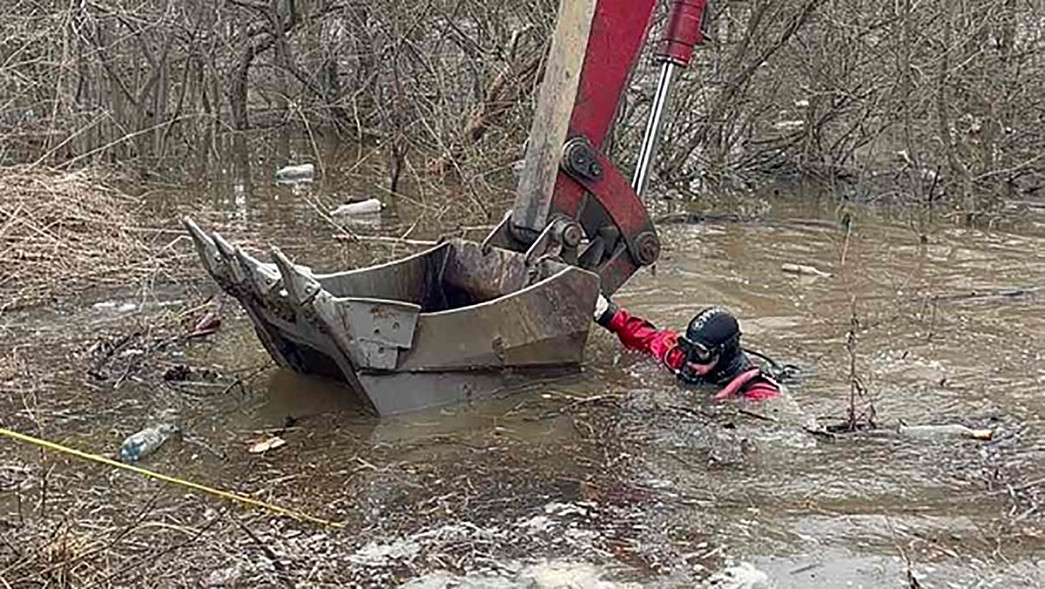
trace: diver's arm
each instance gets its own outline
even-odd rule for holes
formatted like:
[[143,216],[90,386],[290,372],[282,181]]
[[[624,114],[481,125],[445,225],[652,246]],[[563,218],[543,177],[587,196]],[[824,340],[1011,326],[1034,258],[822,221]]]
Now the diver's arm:
[[[677,333],[668,329],[658,329],[647,320],[632,314],[600,296],[600,303],[596,309],[596,322],[616,335],[626,348],[640,351],[652,356],[672,370],[678,370],[684,362],[685,356],[677,345]],[[606,304],[602,305],[604,299]]]

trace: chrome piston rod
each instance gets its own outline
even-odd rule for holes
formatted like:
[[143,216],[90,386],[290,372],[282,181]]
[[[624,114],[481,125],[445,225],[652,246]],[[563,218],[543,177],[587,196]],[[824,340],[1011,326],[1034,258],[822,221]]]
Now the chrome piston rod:
[[704,43],[703,24],[707,0],[672,0],[671,7],[661,39],[657,55],[662,64],[656,92],[650,113],[632,183],[633,190],[641,197],[646,192],[664,118],[667,111],[676,67],[686,68],[691,61],[695,45]]
[[632,182],[632,187],[640,197],[645,193],[648,183],[663,121],[667,111],[676,65],[669,61],[665,61],[662,65],[654,98],[647,124]]

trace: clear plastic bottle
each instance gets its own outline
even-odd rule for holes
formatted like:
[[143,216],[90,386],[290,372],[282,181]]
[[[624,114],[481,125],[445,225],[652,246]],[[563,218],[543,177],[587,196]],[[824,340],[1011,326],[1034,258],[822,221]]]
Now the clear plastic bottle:
[[993,431],[989,429],[974,429],[958,424],[944,424],[940,425],[930,425],[898,426],[898,433],[903,436],[920,439],[941,439],[949,437],[958,437],[982,440],[991,440],[993,436]]
[[153,452],[165,443],[171,436],[179,431],[178,427],[172,424],[161,424],[146,428],[128,437],[122,444],[120,450],[120,459],[125,462],[135,462]]
[[305,164],[293,165],[286,166],[277,170],[275,176],[277,182],[306,182],[314,180],[314,166],[310,163]]

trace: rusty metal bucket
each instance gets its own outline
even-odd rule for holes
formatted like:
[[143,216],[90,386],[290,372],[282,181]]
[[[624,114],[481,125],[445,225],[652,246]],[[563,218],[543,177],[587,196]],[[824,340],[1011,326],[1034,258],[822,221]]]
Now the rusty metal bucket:
[[446,241],[415,255],[386,264],[330,274],[317,274],[307,267],[296,265],[273,247],[273,263],[261,262],[186,218],[186,223],[206,270],[226,292],[237,298],[246,310],[264,347],[280,365],[302,373],[334,379],[348,384],[377,414],[388,415],[451,403],[492,393],[511,385],[519,373],[579,366],[601,280],[595,273],[548,258],[532,261],[522,253],[458,239]]

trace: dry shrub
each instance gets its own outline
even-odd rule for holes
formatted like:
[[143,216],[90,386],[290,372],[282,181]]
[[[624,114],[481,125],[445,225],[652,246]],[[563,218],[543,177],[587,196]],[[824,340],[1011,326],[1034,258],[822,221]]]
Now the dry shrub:
[[105,184],[104,175],[88,170],[66,172],[29,166],[0,167],[0,265],[4,270],[0,283],[0,310],[10,310],[53,300],[57,295],[70,296],[92,287],[124,285],[155,273],[172,251],[152,242],[156,232],[142,226],[139,199],[122,193]]

